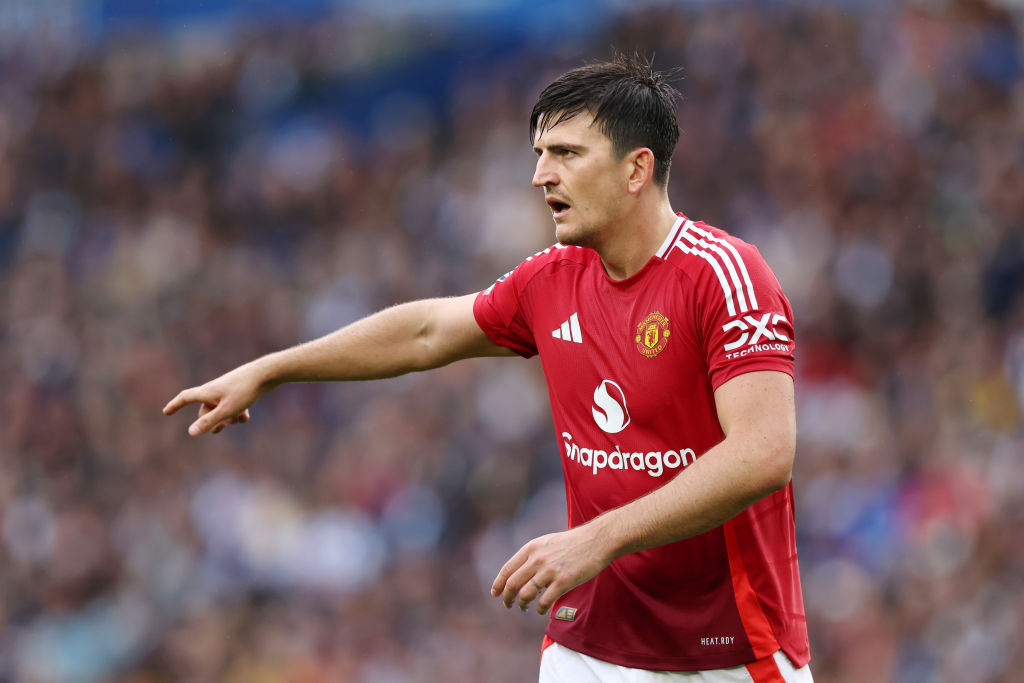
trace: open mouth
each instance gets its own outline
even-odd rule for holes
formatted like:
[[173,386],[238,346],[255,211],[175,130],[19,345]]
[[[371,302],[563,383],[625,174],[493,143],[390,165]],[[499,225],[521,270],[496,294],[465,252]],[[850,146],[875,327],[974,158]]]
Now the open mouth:
[[566,214],[571,208],[569,204],[554,198],[547,198],[547,203],[551,209],[555,218],[560,218]]

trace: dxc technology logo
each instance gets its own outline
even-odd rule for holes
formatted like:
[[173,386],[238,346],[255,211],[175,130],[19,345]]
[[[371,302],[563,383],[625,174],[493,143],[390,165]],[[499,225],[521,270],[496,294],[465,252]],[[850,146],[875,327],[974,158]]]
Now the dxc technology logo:
[[[592,407],[592,413],[597,426],[605,432],[611,434],[620,432],[629,424],[630,419],[623,391],[619,385],[613,381],[605,379],[595,390],[593,396],[596,407]],[[609,386],[614,389],[610,394]]]
[[[737,318],[722,326],[722,330],[727,332],[732,329],[739,329],[742,333],[738,340],[724,344],[724,351],[732,351],[745,345],[754,346],[763,338],[768,341],[775,341],[790,342],[789,338],[775,327],[780,322],[788,323],[787,319],[781,315],[768,312],[763,315],[759,321],[755,316],[747,315],[742,320]],[[753,336],[749,331],[753,328]],[[771,327],[769,329],[769,318]]]

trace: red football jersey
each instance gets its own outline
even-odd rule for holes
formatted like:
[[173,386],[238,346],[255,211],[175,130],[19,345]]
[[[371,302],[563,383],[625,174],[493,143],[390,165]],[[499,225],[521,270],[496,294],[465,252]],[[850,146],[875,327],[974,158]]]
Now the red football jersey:
[[[496,343],[527,357],[539,353],[544,367],[565,480],[570,528],[665,484],[723,438],[712,392],[727,380],[749,371],[776,370],[792,375],[794,340],[791,309],[774,275],[754,247],[718,229],[680,217],[656,255],[636,274],[620,282],[609,278],[594,250],[557,245],[529,258],[476,298],[473,312],[482,329]],[[791,485],[766,497],[723,525],[699,536],[619,557],[593,579],[566,593],[552,608],[547,636],[567,647],[618,665],[657,670],[704,670],[745,664],[783,649],[798,668],[810,660],[796,552]]]

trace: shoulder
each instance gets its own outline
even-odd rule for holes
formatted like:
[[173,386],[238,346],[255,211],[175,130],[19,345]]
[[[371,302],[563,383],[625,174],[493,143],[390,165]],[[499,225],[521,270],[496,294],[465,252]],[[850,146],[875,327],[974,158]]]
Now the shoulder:
[[757,248],[753,245],[721,229],[700,221],[686,220],[682,222],[662,247],[663,259],[692,275],[713,273],[720,269],[727,271],[731,268],[736,270],[751,269],[759,270],[769,268]]
[[589,249],[580,247],[555,244],[525,259],[512,270],[498,278],[484,293],[489,293],[497,286],[508,281],[515,282],[520,290],[538,275],[567,267],[586,267],[596,257],[596,253]]
[[702,222],[687,219],[670,236],[663,247],[663,258],[684,273],[694,284],[698,293],[704,296],[723,297],[730,311],[737,313],[757,310],[760,306],[759,297],[768,296],[780,289],[778,282],[759,250],[753,245],[720,229]]

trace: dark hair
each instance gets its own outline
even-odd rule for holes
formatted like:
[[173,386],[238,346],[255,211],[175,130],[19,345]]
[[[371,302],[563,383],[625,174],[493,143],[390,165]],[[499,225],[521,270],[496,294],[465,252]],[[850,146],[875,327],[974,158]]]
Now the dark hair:
[[543,90],[533,108],[530,119],[530,140],[533,145],[542,120],[542,133],[586,110],[591,113],[600,130],[612,143],[614,151],[620,158],[628,152],[639,147],[651,148],[655,159],[654,180],[661,187],[666,187],[673,149],[680,135],[676,118],[678,91],[668,82],[673,74],[653,71],[652,63],[637,56],[629,57],[618,55],[610,62],[596,62],[572,70],[562,75]]

